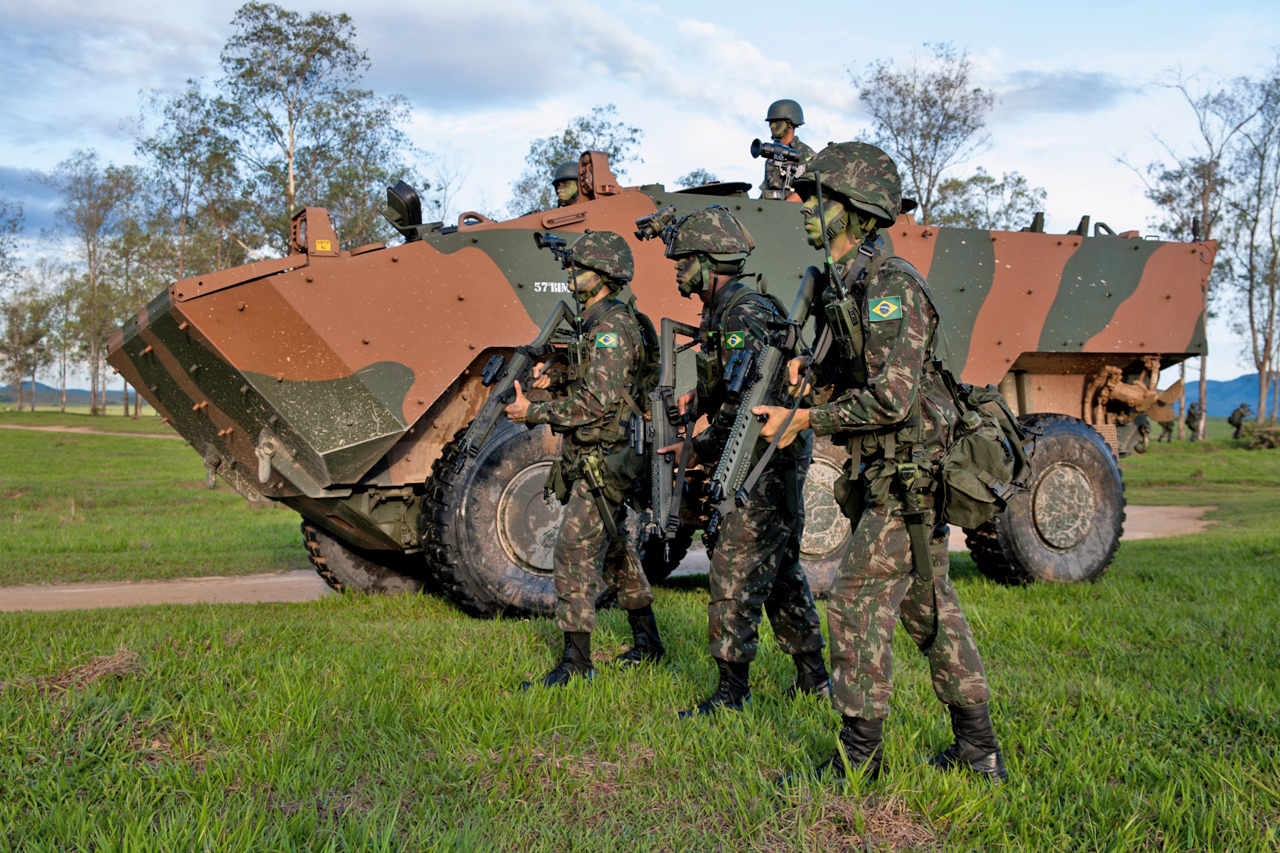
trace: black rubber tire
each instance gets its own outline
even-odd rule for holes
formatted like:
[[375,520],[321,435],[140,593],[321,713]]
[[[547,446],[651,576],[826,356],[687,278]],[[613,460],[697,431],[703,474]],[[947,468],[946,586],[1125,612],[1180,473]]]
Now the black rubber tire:
[[965,531],[973,559],[984,576],[1001,583],[1021,586],[1038,581],[1074,582],[1095,580],[1105,572],[1118,548],[1125,518],[1124,483],[1114,455],[1100,434],[1081,420],[1066,415],[1043,413],[1022,417],[1024,424],[1044,431],[1035,441],[1028,491],[1017,496],[1004,511],[978,529]]
[[806,477],[804,492],[806,522],[801,541],[801,564],[805,571],[811,591],[815,597],[825,597],[829,592],[835,576],[848,548],[851,537],[851,525],[835,502],[832,486],[841,473],[848,454],[844,447],[835,446],[826,436],[815,439],[812,464]]
[[383,552],[365,551],[354,547],[304,518],[301,524],[304,542],[312,566],[331,588],[339,592],[357,592],[383,594],[420,593],[427,587],[428,570],[420,555],[414,556],[391,551]]
[[[545,425],[530,429],[501,417],[479,455],[459,473],[453,467],[465,429],[458,432],[434,466],[420,516],[422,539],[433,578],[442,592],[465,612],[478,617],[553,615],[556,601],[551,555],[563,516],[563,507],[554,500],[543,500],[543,486],[551,464],[559,455],[560,439]],[[601,609],[615,599],[612,591],[606,588],[596,606]]]

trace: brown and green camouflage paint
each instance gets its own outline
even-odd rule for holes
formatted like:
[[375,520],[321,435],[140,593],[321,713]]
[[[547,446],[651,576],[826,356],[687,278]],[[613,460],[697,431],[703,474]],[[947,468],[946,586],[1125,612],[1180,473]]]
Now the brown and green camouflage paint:
[[[696,322],[698,307],[671,288],[672,264],[657,241],[632,241],[634,220],[670,203],[682,214],[718,203],[727,206],[757,240],[746,272],[764,274],[770,290],[789,305],[805,268],[818,260],[804,240],[798,203],[746,198],[747,184],[721,184],[719,196],[707,191],[672,193],[657,185],[619,189],[599,154],[595,156],[578,203],[500,223],[481,218],[406,245],[339,251],[325,212],[308,208],[296,253],[174,283],[111,338],[109,360],[204,457],[210,468],[248,496],[282,500],[355,543],[374,548],[409,548],[415,511],[410,490],[424,481],[445,444],[474,416],[485,396],[477,376],[485,360],[531,339],[554,301],[566,295],[564,270],[531,240],[535,230],[573,236],[587,229],[616,231],[631,242],[636,270],[631,289],[648,315]],[[1055,411],[1089,419],[1084,391],[1088,375],[1109,364],[1126,369],[1146,355],[1159,355],[1164,366],[1204,353],[1204,290],[1216,243],[1164,243],[1127,234],[1097,237],[925,227],[904,216],[882,232],[888,245],[928,278],[953,354],[961,352],[964,380],[984,384],[1017,379],[1014,403],[1023,411]],[[275,449],[267,483],[259,482],[259,447],[265,437]]]

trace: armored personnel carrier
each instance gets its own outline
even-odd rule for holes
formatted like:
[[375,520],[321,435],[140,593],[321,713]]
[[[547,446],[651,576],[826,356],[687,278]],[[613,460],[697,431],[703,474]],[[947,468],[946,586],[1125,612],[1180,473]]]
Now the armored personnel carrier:
[[[556,300],[567,298],[564,271],[532,239],[537,231],[572,238],[585,229],[616,231],[631,240],[637,219],[669,204],[681,213],[717,204],[728,206],[758,240],[747,271],[764,275],[768,288],[789,305],[805,269],[819,260],[804,240],[798,202],[748,198],[748,184],[716,184],[672,193],[660,185],[619,187],[602,153],[585,151],[579,162],[579,203],[502,222],[465,212],[455,224],[423,223],[415,194],[402,184],[389,194],[389,216],[405,242],[341,249],[325,209],[306,208],[293,217],[291,254],[173,283],[112,337],[109,361],[203,457],[211,486],[219,476],[251,501],[278,501],[298,511],[312,565],[334,588],[381,592],[440,589],[471,614],[546,613],[555,604],[550,559],[561,508],[543,498],[543,484],[559,442],[545,427],[531,430],[502,419],[472,465],[452,465],[461,433],[487,398],[480,378],[487,362],[531,340]],[[985,574],[1005,583],[1088,580],[1102,574],[1116,552],[1124,520],[1124,493],[1115,457],[1139,443],[1141,415],[1172,400],[1178,389],[1156,390],[1158,370],[1205,352],[1205,288],[1217,244],[1162,242],[1088,222],[1065,234],[1043,233],[1042,216],[1018,233],[921,225],[905,214],[882,233],[887,244],[928,276],[956,366],[967,383],[997,385],[1021,418],[1039,429],[1029,490],[983,528],[966,532],[976,563]],[[815,592],[825,592],[848,543],[848,527],[830,495],[845,452],[822,439],[806,487],[808,514],[801,555]],[[697,304],[680,298],[660,242],[634,240],[634,296],[648,315],[697,323]],[[653,548],[643,559],[651,579],[664,578],[684,557],[700,520],[692,517],[670,550]]]

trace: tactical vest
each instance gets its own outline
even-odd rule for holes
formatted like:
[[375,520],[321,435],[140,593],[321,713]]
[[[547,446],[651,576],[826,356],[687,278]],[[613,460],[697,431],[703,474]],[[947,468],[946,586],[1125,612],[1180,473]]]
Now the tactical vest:
[[628,337],[638,332],[642,356],[641,363],[637,365],[622,399],[596,422],[574,428],[572,434],[574,443],[581,445],[613,445],[628,440],[631,415],[642,417],[649,392],[657,383],[659,368],[659,353],[657,335],[651,322],[647,316],[635,310],[632,303],[611,298],[604,301],[599,313],[591,311],[566,349],[569,383],[567,394],[571,396],[578,392],[586,375],[595,343],[594,329],[600,322],[619,313],[626,312],[634,324],[635,333],[628,329],[625,333]]
[[[836,484],[837,499],[847,516],[857,518],[862,504],[884,505],[891,492],[903,500],[907,515],[932,506],[934,489],[941,484],[941,519],[970,529],[979,526],[1004,507],[1020,485],[1016,479],[1029,472],[1029,462],[1021,447],[1025,434],[995,387],[977,388],[959,383],[936,353],[938,328],[935,324],[926,347],[924,366],[911,411],[903,423],[874,432],[851,434],[847,445],[851,455],[850,467]],[[907,261],[893,256],[876,257],[868,264],[866,277],[850,285],[850,297],[824,307],[842,354],[852,365],[855,383],[865,385],[868,374],[865,357],[867,310],[866,283],[885,266],[912,278],[937,316],[927,282]],[[920,576],[929,575],[922,529],[913,529],[912,534]],[[943,421],[941,443],[926,434],[925,400],[934,416]]]
[[703,320],[698,338],[699,348],[695,357],[699,399],[709,404],[717,403],[720,399],[724,368],[720,355],[720,347],[727,333],[725,326],[733,308],[750,299],[766,302],[777,317],[785,317],[787,312],[776,297],[747,286],[741,277],[736,277],[726,285],[713,309],[711,315]]

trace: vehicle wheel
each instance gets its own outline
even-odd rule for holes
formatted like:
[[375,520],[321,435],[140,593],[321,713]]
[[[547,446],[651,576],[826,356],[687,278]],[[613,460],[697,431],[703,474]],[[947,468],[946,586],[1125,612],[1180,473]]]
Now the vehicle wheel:
[[[459,473],[453,467],[465,429],[458,433],[435,464],[420,518],[424,543],[433,575],[445,594],[466,612],[476,616],[553,614],[556,602],[553,575],[552,555],[564,509],[555,499],[544,500],[543,489],[550,467],[559,455],[559,440],[546,425],[530,430],[501,417],[478,456]],[[607,588],[597,606],[613,597]]]
[[1017,496],[1002,513],[976,530],[965,530],[974,561],[983,574],[1000,583],[1023,585],[1036,581],[1073,582],[1097,579],[1106,569],[1118,548],[1125,518],[1124,484],[1115,457],[1101,436],[1083,421],[1062,414],[1032,414],[1021,419],[1029,426],[1043,431],[1035,441],[1028,491]]
[[394,552],[377,552],[358,549],[304,518],[301,524],[305,545],[312,566],[330,587],[340,592],[349,591],[371,593],[420,593],[426,585],[427,570],[419,555],[418,559]]
[[835,502],[832,485],[840,475],[848,455],[846,450],[833,444],[826,436],[815,439],[812,463],[807,474],[804,489],[805,525],[801,540],[801,563],[805,570],[811,591],[816,598],[828,595],[851,538],[851,525]]

